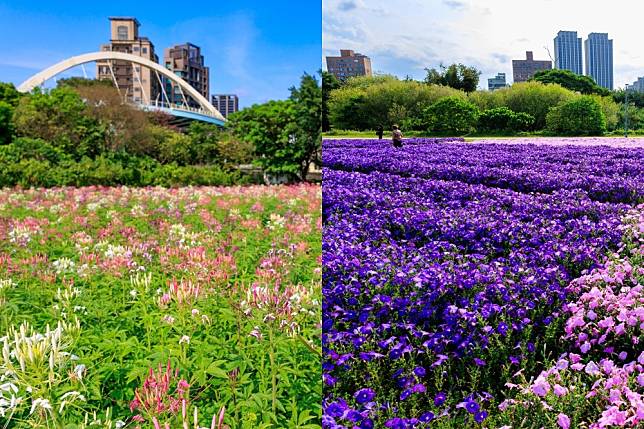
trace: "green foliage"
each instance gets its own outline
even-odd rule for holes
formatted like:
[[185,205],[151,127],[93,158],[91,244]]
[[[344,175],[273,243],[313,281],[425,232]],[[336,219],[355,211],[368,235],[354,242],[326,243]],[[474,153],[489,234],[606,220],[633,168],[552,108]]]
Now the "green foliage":
[[[638,91],[628,90],[628,100],[629,104],[633,104],[637,107],[641,108],[644,107],[644,93]],[[612,95],[613,100],[617,103],[622,104],[626,103],[626,93],[624,89],[613,90]]]
[[163,164],[172,163],[176,163],[183,166],[191,163],[191,141],[190,137],[180,133],[168,131],[167,136],[159,142],[159,151],[157,159]]
[[447,86],[467,92],[472,92],[476,90],[481,72],[473,67],[469,67],[459,63],[460,64],[453,64],[447,67],[442,64],[439,65],[440,71],[433,68],[431,69],[425,69],[427,73],[425,80],[426,83],[431,84]]
[[322,87],[322,131],[325,132],[330,131],[329,106],[328,105],[331,92],[339,88],[341,84],[334,75],[326,71],[321,71]]
[[250,143],[254,146],[257,163],[268,173],[286,174],[295,179],[303,180],[310,164],[315,161],[321,146],[321,108],[322,92],[318,82],[313,76],[306,74],[302,77],[299,88],[291,87],[291,96],[288,100],[272,101],[244,109],[231,115],[227,124],[237,138]]
[[14,109],[10,104],[5,101],[0,101],[0,145],[2,145],[10,143],[14,132],[12,118]]
[[453,135],[461,135],[466,134],[474,130],[480,113],[479,109],[471,103],[458,97],[444,97],[424,110],[424,120],[428,130],[442,134]]
[[295,109],[292,100],[273,100],[263,104],[257,104],[229,115],[227,125],[236,137],[253,144],[256,156],[263,154],[268,160],[259,160],[263,167],[269,168],[273,167],[278,169],[283,164],[289,162],[287,150],[289,143],[288,126],[294,121]]
[[[0,264],[1,337],[7,338],[8,353],[0,354],[0,377],[24,398],[0,419],[4,428],[114,428],[115,421],[128,421],[128,427],[152,428],[152,422],[136,423],[129,405],[152,370],[168,363],[190,387],[187,396],[189,425],[192,429],[193,407],[198,407],[198,427],[211,427],[211,418],[225,405],[225,425],[215,425],[220,428],[320,428],[322,391],[320,360],[321,277],[318,261],[321,257],[320,216],[320,187],[304,185],[295,187],[215,189],[197,188],[176,190],[115,188],[66,188],[43,191],[6,190],[0,206],[0,216],[16,225],[30,225],[17,240],[0,239],[0,252],[22,262],[10,266]],[[218,174],[209,167],[180,167],[177,172],[164,165],[167,174],[160,185],[169,186],[198,170]],[[29,323],[40,336],[28,331],[17,358],[13,344],[18,335],[10,335],[23,321]],[[170,392],[153,383],[149,400],[165,400],[176,388],[171,380]],[[33,175],[45,174],[46,163],[34,160],[23,165]],[[60,320],[68,323],[62,337],[51,337],[46,326],[56,329]],[[37,398],[45,399],[50,406],[29,411]],[[88,423],[99,415],[113,423],[96,425]],[[85,167],[100,167],[95,160],[87,160]],[[82,399],[66,394],[72,390],[82,394]],[[181,408],[170,412],[181,421]],[[12,368],[6,362],[28,362]],[[167,427],[176,428],[185,426],[175,421]],[[199,185],[201,175],[190,181]],[[38,347],[46,339],[48,347]]]
[[56,83],[57,87],[61,87],[68,86],[73,88],[84,87],[93,87],[97,86],[114,88],[113,80],[107,79],[92,79],[77,77],[72,77],[68,78],[62,78],[57,80]]
[[522,112],[516,113],[505,107],[498,107],[500,108],[489,109],[482,112],[479,116],[477,130],[480,131],[502,131],[511,132],[526,131],[530,130],[534,122],[534,116]]
[[295,120],[291,125],[289,131],[294,140],[290,146],[292,161],[299,164],[299,170],[296,172],[302,180],[305,178],[311,164],[320,165],[321,139],[321,116],[322,90],[316,78],[305,73],[301,79],[300,86],[290,88],[291,94],[290,98],[293,102],[295,107]]
[[186,164],[208,164],[220,162],[220,155],[218,146],[218,142],[220,138],[221,131],[217,126],[196,121],[193,121],[188,128],[187,133],[190,140],[190,158]]
[[606,118],[597,99],[590,96],[581,96],[581,97],[562,103],[558,106],[551,109],[547,116],[547,129],[551,132],[563,135],[602,135],[606,130]]
[[545,127],[546,121],[546,116],[549,110],[564,101],[568,101],[578,96],[575,93],[556,84],[543,84],[539,82],[522,82],[513,84],[510,88],[505,88],[493,91],[494,97],[498,99],[498,103],[496,107],[504,106],[515,112],[523,112],[531,115],[535,118],[534,129],[541,129]]
[[623,109],[614,101],[612,97],[608,96],[591,95],[599,104],[604,115],[606,119],[606,127],[608,131],[616,129],[619,126],[620,112]]
[[568,70],[558,69],[538,70],[530,80],[532,80],[546,84],[558,84],[563,87],[573,91],[579,92],[583,94],[596,94],[602,96],[610,96],[610,91],[596,84],[594,80],[588,76],[580,75]]
[[22,95],[15,87],[12,83],[8,83],[0,82],[0,101],[4,101],[13,107],[17,106],[18,103]]
[[329,112],[332,128],[360,130],[372,130],[380,126],[389,129],[394,124],[402,125],[404,129],[422,129],[420,120],[424,108],[434,103],[440,98],[451,96],[466,98],[465,93],[446,86],[436,85],[429,85],[414,81],[403,81],[391,76],[378,76],[376,77],[363,77],[349,79],[346,84],[331,93],[329,104]]
[[37,90],[31,94],[20,99],[14,113],[14,123],[16,135],[20,136],[43,139],[73,155],[78,159],[84,156],[94,157],[104,150],[107,133],[107,128],[96,119],[87,115],[87,107],[77,92],[70,88],[64,87],[55,89],[48,93],[44,93]]

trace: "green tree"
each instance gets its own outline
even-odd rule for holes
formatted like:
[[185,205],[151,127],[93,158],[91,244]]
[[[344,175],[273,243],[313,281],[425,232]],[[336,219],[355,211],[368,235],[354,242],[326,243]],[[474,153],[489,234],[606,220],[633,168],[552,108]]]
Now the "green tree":
[[322,87],[322,131],[325,132],[331,129],[330,125],[329,116],[329,109],[328,105],[331,92],[339,88],[341,84],[334,75],[326,71],[321,71]]
[[105,145],[107,131],[105,126],[89,115],[86,105],[77,92],[70,88],[65,87],[53,89],[49,92],[43,92],[36,90],[31,94],[21,98],[14,112],[14,124],[17,136],[40,138],[51,143],[78,158],[85,156],[93,157],[102,152]]
[[565,102],[551,109],[547,116],[547,126],[548,130],[554,133],[562,135],[572,135],[576,136],[587,135],[602,135],[606,130],[606,119],[599,103],[596,99],[590,96],[581,96],[581,97]]
[[439,65],[440,70],[426,68],[427,75],[424,81],[428,84],[432,84],[448,86],[457,89],[462,90],[468,93],[476,90],[481,72],[474,67],[469,67],[460,63],[458,64],[452,64],[446,67],[442,64]]
[[424,122],[427,128],[431,132],[452,135],[461,135],[466,134],[474,130],[480,113],[478,108],[468,101],[458,97],[444,97],[424,110]]
[[295,107],[295,120],[289,128],[289,135],[292,136],[293,144],[291,148],[293,159],[299,166],[298,176],[304,180],[311,164],[320,164],[321,139],[322,123],[321,124],[322,113],[322,90],[317,79],[313,76],[305,73],[301,79],[299,87],[290,87],[291,94],[290,98],[293,102]]
[[0,101],[0,145],[7,144],[11,142],[14,130],[13,129],[13,120],[12,122],[14,108],[10,104],[5,101]]
[[610,91],[596,84],[594,80],[588,76],[580,75],[568,70],[558,69],[538,70],[530,80],[532,80],[546,84],[557,84],[572,91],[579,92],[583,94],[595,94],[603,96],[607,96],[610,95]]
[[556,84],[543,84],[539,82],[533,81],[529,82],[514,83],[510,88],[505,88],[493,91],[494,97],[497,97],[497,106],[504,106],[515,112],[523,112],[531,115],[535,118],[534,129],[543,129],[546,124],[546,115],[551,108],[556,106],[560,103],[578,97],[575,93]]
[[299,164],[295,163],[291,155],[289,136],[290,126],[295,120],[295,107],[292,100],[272,100],[262,104],[256,104],[229,115],[226,126],[240,139],[253,145],[256,157],[255,162],[268,172],[275,173],[289,173],[296,174],[299,170]]
[[[636,91],[630,90],[628,92],[628,100],[629,104],[633,104],[637,107],[644,108],[644,93]],[[619,89],[614,91],[613,91],[611,95],[616,103],[625,104],[625,94],[626,94],[624,89]]]
[[406,127],[413,126],[422,129],[419,125],[423,109],[434,103],[439,99],[448,96],[454,96],[466,99],[466,93],[443,85],[429,85],[411,80],[402,81],[392,76],[378,76],[355,78],[349,79],[342,87],[332,92],[329,102],[329,113],[332,127],[336,129],[375,130],[379,125],[388,128],[395,123]]
[[4,83],[0,82],[0,101],[4,101],[13,107],[16,107],[19,101],[23,94],[18,91],[12,83]]
[[57,87],[69,86],[73,88],[101,86],[114,88],[113,80],[107,79],[92,79],[77,77],[71,77],[69,78],[64,78],[58,79],[56,83]]
[[193,121],[188,127],[187,134],[191,140],[189,145],[191,160],[190,164],[209,164],[219,162],[220,156],[218,146],[218,142],[221,133],[217,126],[197,121]]

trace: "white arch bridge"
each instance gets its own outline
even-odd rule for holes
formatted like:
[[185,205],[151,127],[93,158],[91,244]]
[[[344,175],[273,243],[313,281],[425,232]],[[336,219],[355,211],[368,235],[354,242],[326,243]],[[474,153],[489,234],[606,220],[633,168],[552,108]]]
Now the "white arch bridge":
[[[165,112],[173,116],[179,125],[196,120],[223,126],[226,120],[216,108],[203,96],[183,79],[167,69],[156,63],[145,58],[127,53],[111,51],[103,51],[84,54],[72,57],[55,64],[24,81],[17,89],[22,92],[28,92],[37,86],[41,86],[49,79],[71,68],[93,62],[100,61],[107,61],[114,83],[119,91],[117,80],[112,68],[111,60],[128,62],[149,68],[156,76],[162,91],[162,100],[152,100],[148,99],[148,103],[136,103],[137,107],[146,110]],[[160,76],[162,75],[177,85],[181,93],[183,104],[170,103]],[[186,97],[186,93],[198,104],[199,108],[189,106]],[[140,74],[134,66],[135,77],[141,85]]]

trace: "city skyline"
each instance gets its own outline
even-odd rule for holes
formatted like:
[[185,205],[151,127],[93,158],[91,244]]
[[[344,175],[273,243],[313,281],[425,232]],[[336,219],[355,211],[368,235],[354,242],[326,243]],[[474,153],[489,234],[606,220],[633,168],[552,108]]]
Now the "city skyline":
[[[205,4],[197,10],[193,7],[178,8],[168,2],[131,2],[119,1],[93,4],[74,0],[66,2],[33,2],[18,4],[0,1],[0,15],[5,25],[0,30],[0,45],[3,55],[0,59],[0,81],[19,84],[34,74],[60,61],[79,54],[98,51],[100,46],[110,40],[108,16],[135,16],[141,23],[141,33],[152,41],[162,63],[164,49],[188,42],[201,47],[206,65],[210,67],[210,93],[237,93],[241,108],[272,99],[284,99],[290,95],[289,87],[298,85],[302,73],[315,74],[320,69],[319,56],[321,41],[320,31],[321,13],[319,5],[281,1],[266,4],[258,0],[244,2],[243,6],[225,2],[215,5]],[[296,18],[288,27],[274,25],[287,14]],[[83,76],[82,67],[72,70],[57,77]],[[88,77],[95,77],[95,65],[89,64],[84,67]],[[297,31],[297,39],[291,36]]]
[[607,33],[614,42],[614,88],[622,88],[644,74],[644,56],[639,47],[633,29],[639,28],[638,11],[644,12],[644,5],[630,5],[626,8],[620,8],[620,4],[627,6],[624,0],[616,0],[609,10],[603,2],[574,0],[567,2],[556,2],[552,0],[537,0],[525,3],[508,0],[487,0],[484,5],[473,0],[431,0],[423,2],[414,0],[391,0],[391,2],[354,0],[324,0],[323,5],[323,57],[341,49],[353,49],[371,57],[374,73],[387,73],[422,80],[425,76],[424,68],[435,68],[440,64],[463,63],[477,68],[482,72],[478,87],[486,88],[487,79],[501,72],[512,77],[512,59],[521,59],[527,51],[533,51],[535,58],[554,61],[554,38],[559,30],[573,30],[584,40],[591,33]]

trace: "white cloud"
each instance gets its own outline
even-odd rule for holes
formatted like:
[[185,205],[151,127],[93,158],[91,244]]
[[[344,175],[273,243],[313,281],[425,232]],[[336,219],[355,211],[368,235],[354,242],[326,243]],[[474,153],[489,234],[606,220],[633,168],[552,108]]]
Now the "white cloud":
[[553,40],[559,30],[574,30],[584,40],[590,32],[607,32],[614,41],[614,87],[622,87],[644,74],[644,56],[641,52],[640,21],[644,11],[644,3],[621,0],[615,0],[609,3],[603,0],[473,0],[368,0],[364,5],[348,9],[340,7],[344,3],[358,3],[344,0],[323,0],[323,55],[338,55],[339,48],[352,49],[370,56],[375,71],[395,74],[401,76],[410,75],[418,79],[425,77],[424,68],[457,62],[475,66],[482,71],[481,84],[498,72],[504,72],[511,77],[512,73],[511,59],[525,59],[525,51],[533,51],[536,59],[548,59],[547,49],[553,52]]

